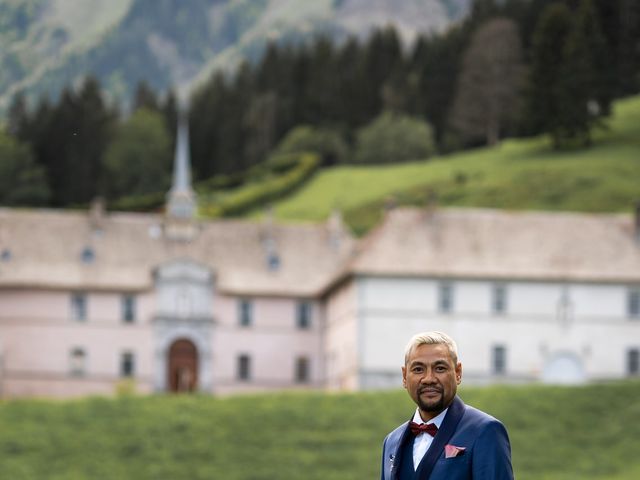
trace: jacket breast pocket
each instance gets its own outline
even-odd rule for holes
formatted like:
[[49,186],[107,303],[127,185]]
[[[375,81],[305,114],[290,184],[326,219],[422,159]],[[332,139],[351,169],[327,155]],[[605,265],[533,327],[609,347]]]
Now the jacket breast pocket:
[[461,456],[449,458],[440,458],[435,465],[430,478],[432,480],[467,480],[470,476],[470,455],[461,455]]

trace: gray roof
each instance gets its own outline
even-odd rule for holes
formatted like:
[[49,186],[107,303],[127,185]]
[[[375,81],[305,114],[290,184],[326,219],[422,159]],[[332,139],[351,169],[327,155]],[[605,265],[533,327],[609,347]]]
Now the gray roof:
[[623,282],[640,282],[640,243],[636,240],[633,214],[598,214],[537,212],[450,208],[429,210],[414,208],[398,208],[389,212],[380,226],[369,235],[360,246],[360,253],[348,268],[349,273],[385,275],[512,279]]
[[[0,286],[82,289],[127,290],[146,290],[152,288],[154,270],[164,263],[177,259],[190,259],[206,266],[216,275],[216,288],[230,293],[252,295],[318,296],[353,252],[354,240],[343,228],[339,233],[340,242],[332,241],[335,224],[275,224],[236,220],[204,221],[196,224],[197,233],[191,241],[174,241],[164,235],[164,217],[156,214],[110,213],[95,221],[89,213],[68,211],[0,209],[0,251],[10,251],[10,258],[0,261]],[[278,268],[270,269],[268,259],[270,251],[278,257]],[[83,251],[88,257],[83,261]]]
[[[280,224],[239,220],[202,221],[196,225],[197,232],[191,241],[172,241],[165,233],[165,217],[156,214],[111,213],[96,217],[87,212],[0,209],[0,287],[125,290],[148,290],[152,288],[154,271],[163,264],[178,259],[188,259],[204,265],[215,275],[216,288],[224,292],[242,295],[266,295],[316,297],[326,292],[335,282],[353,275],[365,275],[615,282],[640,282],[640,243],[636,240],[633,216],[628,214],[597,214],[501,211],[484,209],[438,209],[398,208],[388,212],[382,224],[357,244],[335,217],[322,224]],[[278,268],[269,269],[269,253],[277,255]]]

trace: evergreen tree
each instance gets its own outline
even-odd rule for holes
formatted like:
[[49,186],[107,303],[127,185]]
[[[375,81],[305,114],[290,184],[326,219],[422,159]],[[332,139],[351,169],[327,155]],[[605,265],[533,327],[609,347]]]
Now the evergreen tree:
[[529,117],[535,131],[547,131],[553,139],[553,143],[556,148],[561,145],[564,134],[566,96],[570,93],[566,91],[567,84],[564,79],[565,46],[572,27],[572,18],[571,13],[565,5],[557,3],[551,5],[545,9],[540,18],[533,36],[532,55],[528,101]]
[[160,112],[164,118],[165,126],[171,140],[171,151],[175,150],[177,130],[178,108],[176,96],[172,89],[169,91],[160,105]]
[[333,74],[337,85],[335,102],[337,106],[337,119],[334,123],[333,127],[344,129],[347,133],[354,131],[371,120],[367,113],[368,101],[365,90],[361,87],[369,82],[365,69],[363,57],[364,49],[356,38],[352,37],[346,41],[336,54],[335,67]]
[[305,51],[310,61],[306,61],[307,72],[305,76],[306,82],[303,100],[304,106],[302,118],[293,120],[297,123],[304,123],[318,126],[337,123],[340,110],[340,83],[339,74],[336,70],[336,54],[332,43],[327,37],[320,37]]
[[617,68],[616,69],[618,84],[617,95],[623,95],[634,94],[640,92],[640,3],[636,0],[618,0],[619,8],[614,29],[617,33],[616,49],[613,53],[616,59]]
[[417,94],[411,114],[425,117],[433,127],[435,139],[441,150],[447,150],[448,133],[448,117],[454,97],[458,74],[463,53],[468,43],[469,31],[462,26],[452,28],[442,36],[420,37],[415,46],[411,61],[412,71],[417,77]]
[[46,166],[52,192],[52,202],[54,206],[69,206],[88,202],[99,193],[98,187],[102,173],[102,165],[104,152],[109,142],[116,116],[104,103],[98,82],[94,78],[88,77],[77,92],[68,88],[64,90],[58,104],[48,112],[44,112],[45,116],[37,129],[35,144],[39,163]]
[[363,65],[366,81],[361,87],[365,93],[367,102],[364,106],[364,114],[367,119],[372,119],[380,113],[384,106],[384,85],[391,85],[387,82],[404,68],[403,61],[402,47],[399,36],[393,27],[389,27],[374,32],[365,46],[363,60]]
[[25,97],[24,93],[20,91],[13,96],[11,104],[9,108],[7,122],[7,132],[14,137],[22,141],[28,141],[29,134],[28,131],[30,119]]
[[158,113],[149,109],[141,108],[117,128],[113,139],[105,153],[105,172],[103,190],[109,199],[114,199],[121,196],[168,191],[171,175],[172,153],[170,149],[170,139],[165,126],[164,118]]
[[607,52],[605,44],[593,4],[591,0],[582,0],[577,12],[574,23],[564,48],[564,58],[562,83],[564,87],[563,131],[566,138],[575,138],[586,144],[590,144],[590,130],[600,116],[608,112],[610,100],[608,93],[606,81],[606,72],[608,68],[606,56]]
[[607,62],[607,49],[600,28],[598,19],[591,0],[582,0],[574,17],[568,8],[562,4],[552,4],[544,10],[534,32],[529,103],[530,114],[536,128],[550,133],[555,149],[576,141],[584,145],[590,144],[590,130],[609,109],[610,93],[606,80]]
[[134,95],[132,112],[142,108],[144,108],[153,111],[159,111],[160,107],[160,103],[155,93],[146,81],[140,81],[137,85]]
[[266,160],[268,154],[276,143],[276,131],[279,99],[276,92],[271,91],[254,96],[245,113],[244,122],[246,137],[244,156],[247,166],[251,166]]
[[28,147],[19,143],[9,136],[0,131],[0,205],[9,206],[43,206],[47,204],[50,193],[44,168],[36,164]]

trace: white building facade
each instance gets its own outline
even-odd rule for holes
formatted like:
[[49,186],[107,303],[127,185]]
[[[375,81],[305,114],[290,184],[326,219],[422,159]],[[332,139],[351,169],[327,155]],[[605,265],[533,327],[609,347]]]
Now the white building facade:
[[[327,385],[331,388],[367,389],[401,387],[400,369],[405,345],[414,332],[430,330],[443,330],[457,339],[466,383],[525,382],[581,383],[585,381],[623,378],[639,374],[640,328],[640,266],[632,219],[623,216],[545,213],[513,213],[484,210],[443,210],[427,213],[413,208],[389,213],[384,224],[370,235],[366,248],[352,265],[352,270],[337,281],[328,300]],[[593,234],[591,247],[578,243],[585,226]],[[505,245],[504,232],[512,232],[513,245]],[[531,250],[516,251],[517,244],[530,243]],[[605,247],[597,242],[612,242]]]

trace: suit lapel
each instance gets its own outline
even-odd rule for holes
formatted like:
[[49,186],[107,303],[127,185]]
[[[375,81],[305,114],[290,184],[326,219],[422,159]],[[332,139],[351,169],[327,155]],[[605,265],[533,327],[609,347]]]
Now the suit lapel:
[[436,462],[440,456],[445,446],[449,441],[455,432],[458,425],[465,411],[465,406],[461,399],[456,396],[449,407],[444,419],[438,432],[434,438],[432,443],[419,465],[417,471],[417,478],[423,480],[427,480],[431,474]]
[[403,446],[407,440],[407,437],[410,435],[409,422],[408,420],[403,426],[404,428],[400,430],[401,435],[398,435],[395,440],[396,440],[393,450],[392,454],[393,460],[393,467],[391,471],[391,480],[397,480],[401,466],[402,456],[402,452]]

